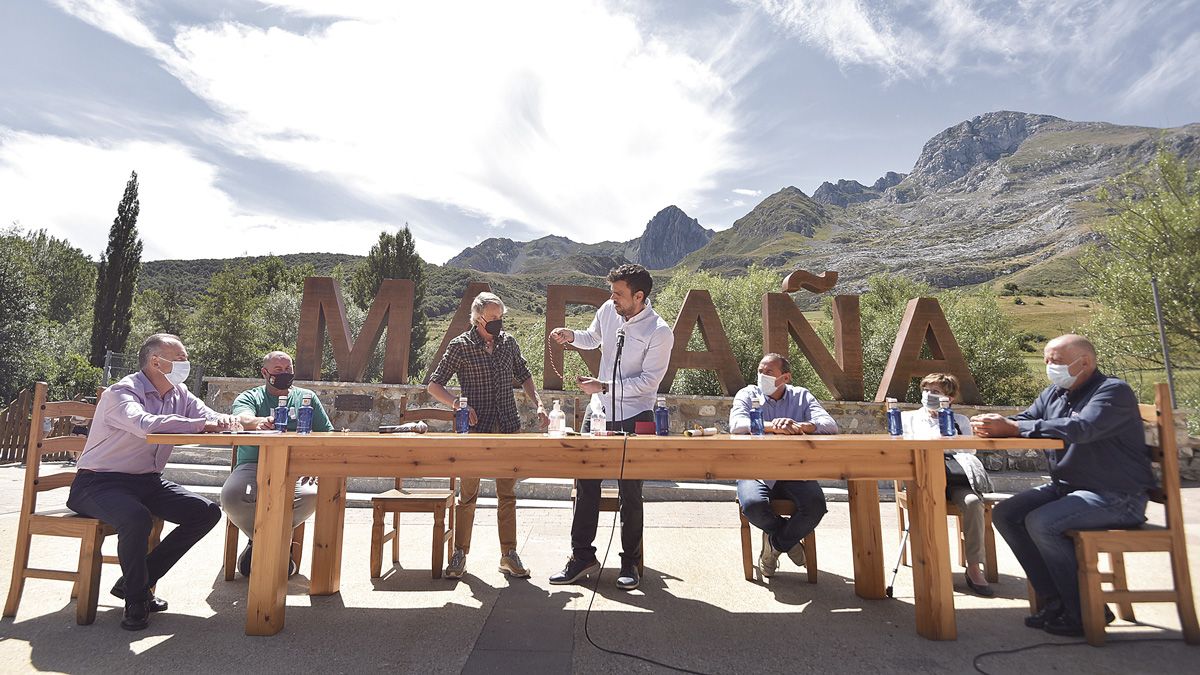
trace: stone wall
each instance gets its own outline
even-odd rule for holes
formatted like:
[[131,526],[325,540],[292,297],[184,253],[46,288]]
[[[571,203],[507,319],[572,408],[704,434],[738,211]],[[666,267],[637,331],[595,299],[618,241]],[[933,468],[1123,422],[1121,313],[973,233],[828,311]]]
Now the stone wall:
[[[337,382],[300,382],[296,384],[316,391],[336,428],[357,431],[375,431],[379,425],[399,423],[401,400],[408,408],[437,407],[422,386]],[[678,433],[697,424],[727,431],[731,399],[723,397],[683,396],[667,395],[672,432]],[[822,403],[836,421],[842,433],[886,433],[881,403],[826,401]],[[989,471],[1048,472],[1048,465],[1044,452],[1039,450],[1020,451],[981,451],[977,454]],[[237,394],[263,383],[258,379],[229,378],[205,378],[208,386],[207,404],[217,411],[228,411]],[[560,400],[570,426],[579,428],[589,397],[580,392],[542,391],[541,397],[549,409],[554,400]],[[1177,419],[1180,454],[1181,476],[1191,480],[1200,479],[1200,457],[1194,456],[1181,414]],[[517,397],[523,430],[537,429],[536,410],[519,391]],[[994,412],[1007,415],[1019,412],[1021,408],[985,406],[957,406],[957,411],[968,416],[984,412]],[[450,430],[449,422],[430,422],[435,431]]]

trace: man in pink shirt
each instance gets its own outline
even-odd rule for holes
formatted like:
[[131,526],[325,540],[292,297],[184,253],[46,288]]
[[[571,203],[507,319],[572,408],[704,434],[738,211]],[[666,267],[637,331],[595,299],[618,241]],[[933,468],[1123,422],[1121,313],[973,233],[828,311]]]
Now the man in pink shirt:
[[[139,350],[139,370],[109,387],[100,400],[66,505],[81,515],[100,519],[116,529],[122,576],[111,592],[126,602],[121,628],[140,631],[148,626],[149,613],[167,610],[167,603],[151,594],[150,588],[221,519],[220,506],[161,477],[173,446],[147,444],[148,433],[195,433],[228,430],[237,419],[211,410],[182,384],[190,369],[186,349],[176,336],[160,333],[147,338]],[[154,515],[177,525],[148,555],[147,543]]]

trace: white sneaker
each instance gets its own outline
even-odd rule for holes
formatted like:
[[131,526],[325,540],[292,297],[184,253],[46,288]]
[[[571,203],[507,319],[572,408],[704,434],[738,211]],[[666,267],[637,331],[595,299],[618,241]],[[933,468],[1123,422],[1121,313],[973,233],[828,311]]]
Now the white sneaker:
[[802,540],[790,549],[787,554],[793,563],[800,567],[806,567],[806,555],[804,547],[804,541]]
[[770,542],[769,535],[765,530],[762,535],[763,544],[761,553],[759,559],[759,569],[763,577],[768,578],[772,577],[778,568],[780,552],[774,549]]
[[524,566],[517,552],[514,550],[503,555],[499,564],[499,571],[507,575],[519,578],[528,578],[530,574],[529,570]]
[[450,560],[445,570],[445,577],[452,579],[459,579],[464,575],[465,569],[465,563],[466,553],[460,548],[455,548]]

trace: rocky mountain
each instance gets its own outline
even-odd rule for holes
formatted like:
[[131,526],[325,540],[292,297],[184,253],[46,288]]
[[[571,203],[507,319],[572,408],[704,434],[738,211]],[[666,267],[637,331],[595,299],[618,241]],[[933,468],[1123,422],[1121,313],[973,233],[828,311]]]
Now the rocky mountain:
[[673,204],[663,209],[648,222],[641,237],[625,242],[606,241],[594,244],[582,244],[560,236],[547,236],[528,242],[518,242],[505,238],[490,238],[464,250],[445,264],[450,267],[506,274],[520,274],[536,272],[577,272],[589,275],[604,274],[613,267],[629,262],[636,262],[650,269],[665,269],[674,266],[688,254],[706,244],[715,235]]
[[822,183],[814,193],[812,197],[813,201],[834,206],[844,207],[854,204],[881,198],[885,190],[898,184],[905,178],[905,174],[899,174],[889,171],[871,186],[865,186],[854,180],[841,179],[835,184],[827,181]]
[[1002,111],[982,115],[955,125],[929,139],[909,174],[888,173],[869,188],[855,181],[824,182],[811,199],[792,186],[772,195],[702,248],[685,257],[682,266],[736,275],[752,262],[780,269],[839,270],[844,290],[862,286],[869,275],[886,271],[920,279],[943,288],[1013,280],[1029,286],[1066,291],[1083,290],[1076,259],[1082,245],[1095,239],[1090,226],[1108,214],[1094,201],[1097,189],[1115,177],[1147,163],[1159,148],[1200,161],[1200,124],[1164,129],[1069,121],[1052,116]]
[[647,224],[642,235],[628,244],[625,249],[625,256],[631,261],[642,265],[648,269],[666,269],[674,266],[688,254],[708,243],[716,232],[702,227],[696,219],[690,217],[674,204],[659,211]]

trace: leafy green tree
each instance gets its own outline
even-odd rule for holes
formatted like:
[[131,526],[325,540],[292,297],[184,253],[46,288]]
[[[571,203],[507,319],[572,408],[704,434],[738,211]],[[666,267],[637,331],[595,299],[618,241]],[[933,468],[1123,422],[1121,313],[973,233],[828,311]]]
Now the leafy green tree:
[[0,247],[0,395],[1,405],[6,405],[18,391],[33,379],[31,356],[29,344],[37,323],[37,290],[22,262],[11,247]]
[[252,376],[256,373],[265,349],[261,325],[255,317],[255,309],[260,299],[244,268],[228,267],[214,275],[204,296],[200,297],[198,309],[188,332],[192,335],[191,346],[195,360],[203,366],[208,375],[240,377]]
[[[1125,175],[1098,193],[1099,202],[1112,210],[1114,216],[1094,229],[1105,239],[1084,254],[1083,265],[1100,308],[1084,331],[1097,345],[1104,365],[1137,385],[1141,379],[1161,379],[1164,366],[1152,294],[1151,277],[1157,278],[1167,339],[1175,367],[1200,364],[1200,177],[1183,159],[1161,150],[1149,165]],[[1200,406],[1200,393],[1184,390],[1177,405]]]
[[10,240],[12,244],[22,248],[30,270],[35,272],[30,281],[38,288],[40,312],[49,320],[59,323],[67,323],[76,317],[90,313],[89,297],[93,295],[96,279],[96,269],[92,260],[79,249],[71,245],[67,240],[54,237],[42,229],[25,233]]
[[91,363],[98,367],[103,365],[106,351],[124,351],[131,326],[133,297],[140,269],[142,243],[138,236],[136,225],[140,209],[137,174],[133,172],[127,184],[109,235],[108,246],[100,261],[96,285],[91,344]]
[[409,360],[411,370],[415,371],[419,366],[420,359],[426,339],[426,320],[423,312],[425,291],[424,262],[416,251],[415,242],[407,225],[396,233],[381,232],[378,241],[371,249],[366,259],[354,271],[349,285],[352,302],[361,310],[367,311],[384,279],[410,279],[414,284],[414,308]]

